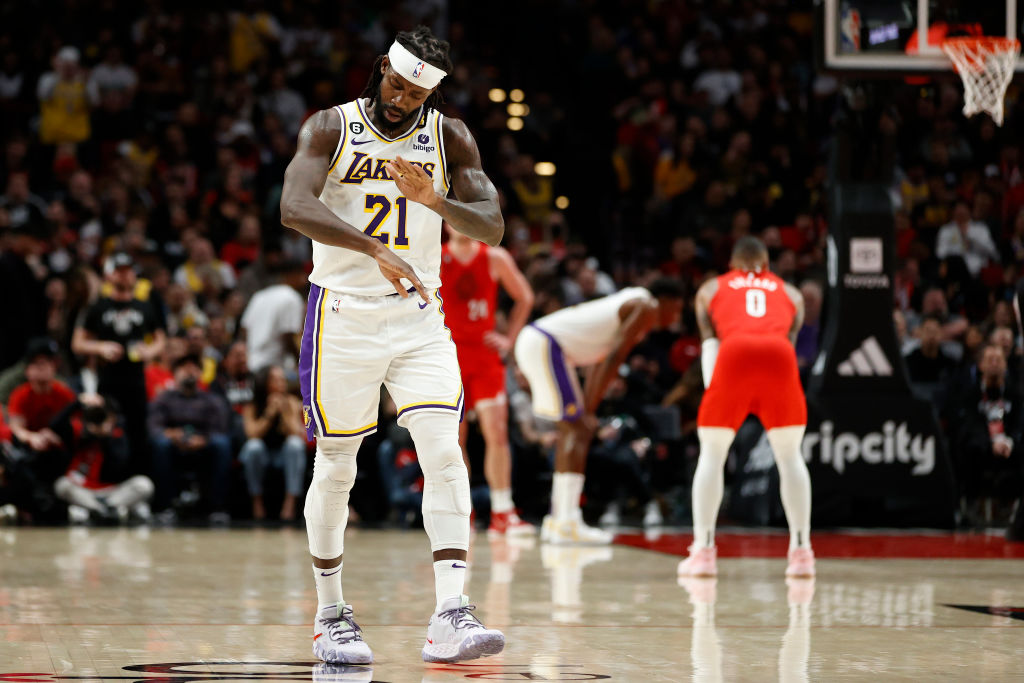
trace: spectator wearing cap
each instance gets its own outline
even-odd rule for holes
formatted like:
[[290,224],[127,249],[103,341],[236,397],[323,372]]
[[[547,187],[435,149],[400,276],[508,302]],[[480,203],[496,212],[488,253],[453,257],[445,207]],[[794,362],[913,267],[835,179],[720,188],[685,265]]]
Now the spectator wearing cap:
[[249,354],[248,363],[250,370],[255,373],[269,366],[281,367],[289,371],[295,368],[304,321],[305,309],[304,297],[299,293],[306,286],[306,273],[303,264],[292,260],[287,260],[275,265],[276,283],[255,293],[251,299],[241,319],[241,324],[244,330]]
[[89,140],[91,134],[90,121],[90,109],[99,100],[96,88],[87,81],[79,65],[79,51],[74,46],[65,46],[58,51],[53,60],[53,70],[42,75],[38,81],[37,94],[40,104],[39,139],[44,144],[79,143]]
[[27,381],[19,386],[12,392],[8,405],[8,412],[12,433],[20,445],[36,453],[60,452],[63,446],[63,439],[53,429],[53,420],[62,410],[75,401],[76,395],[67,385],[57,379],[57,369],[59,350],[56,342],[48,338],[36,338],[31,341],[27,350],[25,372]]
[[98,392],[113,397],[122,408],[125,420],[125,428],[136,465],[141,469],[148,450],[146,435],[146,399],[145,364],[161,355],[165,342],[165,335],[156,312],[150,302],[140,300],[133,295],[137,280],[131,256],[119,252],[108,259],[105,268],[106,280],[112,287],[108,296],[102,297],[88,308],[72,336],[72,351],[94,363],[98,377]]
[[44,519],[53,519],[58,512],[54,504],[53,483],[65,471],[68,462],[71,433],[63,411],[76,401],[76,395],[67,385],[57,379],[58,347],[52,339],[36,338],[30,341],[26,357],[26,381],[12,392],[8,407],[9,422],[15,445],[28,456],[18,463],[14,477],[22,490],[18,506],[34,516]]
[[[175,387],[160,394],[149,407],[148,427],[153,446],[153,477],[156,488],[155,507],[157,511],[167,511],[181,485],[180,476],[186,472],[204,473],[206,494],[211,523],[228,521],[226,510],[228,479],[232,455],[228,433],[227,409],[221,398],[200,388],[201,363],[197,356],[187,355],[175,360],[173,367]],[[164,515],[173,519],[173,515]]]

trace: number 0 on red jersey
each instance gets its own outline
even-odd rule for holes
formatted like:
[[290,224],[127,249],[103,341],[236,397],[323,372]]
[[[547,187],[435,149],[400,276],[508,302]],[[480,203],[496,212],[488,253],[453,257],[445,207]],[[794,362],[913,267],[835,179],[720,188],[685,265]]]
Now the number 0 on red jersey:
[[800,382],[794,347],[788,338],[797,313],[781,279],[770,273],[748,273],[734,270],[718,277],[718,288],[709,305],[709,315],[720,344],[711,382],[704,395],[698,414],[698,426],[738,429],[749,413],[756,415],[766,429],[807,424],[806,402]]

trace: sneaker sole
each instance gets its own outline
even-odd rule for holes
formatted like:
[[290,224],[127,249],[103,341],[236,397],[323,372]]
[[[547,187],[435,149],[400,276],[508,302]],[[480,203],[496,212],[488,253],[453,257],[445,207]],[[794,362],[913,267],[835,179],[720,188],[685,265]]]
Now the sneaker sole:
[[500,633],[486,633],[467,638],[458,646],[451,644],[445,644],[425,645],[422,651],[422,658],[424,662],[437,663],[454,663],[497,654],[503,650],[505,643],[504,635]]
[[785,576],[788,578],[801,578],[806,579],[815,577],[815,569],[810,569],[808,570],[790,571],[786,570]]
[[314,655],[322,661],[331,664],[371,664],[373,660],[372,652],[365,655],[348,655],[335,651],[330,651],[325,648],[319,646],[319,643],[314,642],[312,650]]

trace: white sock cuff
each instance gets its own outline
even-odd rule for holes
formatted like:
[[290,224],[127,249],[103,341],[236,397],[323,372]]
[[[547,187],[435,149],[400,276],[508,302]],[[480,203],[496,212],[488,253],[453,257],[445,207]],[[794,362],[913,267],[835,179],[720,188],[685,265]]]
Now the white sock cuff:
[[491,489],[490,494],[492,512],[500,513],[512,511],[514,506],[511,489]]

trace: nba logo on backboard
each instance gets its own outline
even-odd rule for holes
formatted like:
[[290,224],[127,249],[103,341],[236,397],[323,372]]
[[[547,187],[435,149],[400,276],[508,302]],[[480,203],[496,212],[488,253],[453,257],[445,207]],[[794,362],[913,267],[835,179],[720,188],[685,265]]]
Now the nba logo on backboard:
[[417,63],[417,64],[412,73],[414,77],[419,78],[425,67],[425,63],[421,61]]
[[846,8],[842,12],[840,19],[840,52],[860,52],[860,40],[861,18],[858,10],[850,8]]

